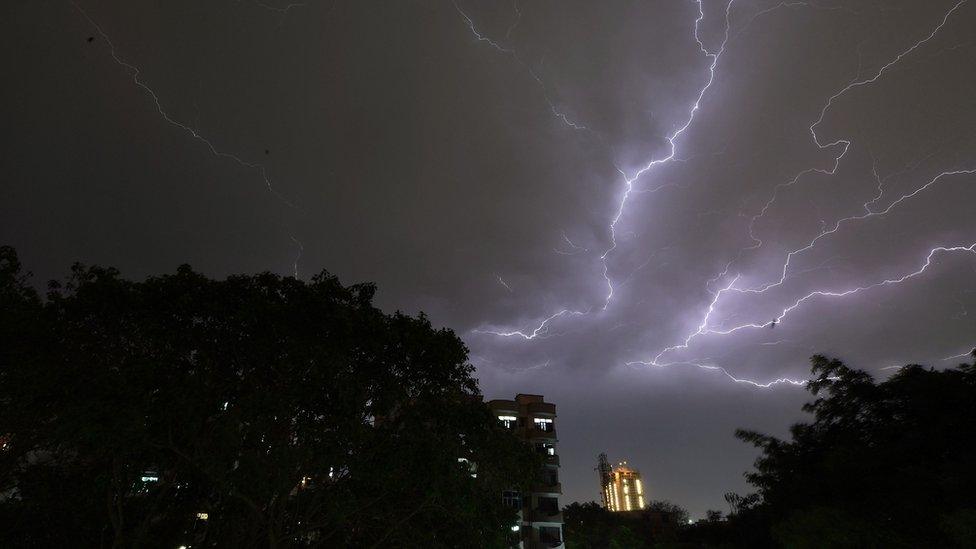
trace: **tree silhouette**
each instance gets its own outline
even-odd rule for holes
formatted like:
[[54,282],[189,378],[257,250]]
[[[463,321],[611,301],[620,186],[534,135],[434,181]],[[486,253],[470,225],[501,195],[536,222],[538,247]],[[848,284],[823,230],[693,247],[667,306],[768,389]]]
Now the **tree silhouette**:
[[13,249],[0,247],[0,503],[3,546],[218,546],[222,547],[347,546],[505,546],[516,514],[502,505],[501,491],[530,484],[539,463],[532,450],[498,427],[482,403],[464,345],[451,331],[434,329],[424,316],[386,315],[371,305],[375,288],[368,283],[346,287],[324,271],[308,282],[266,274],[212,280],[183,266],[175,273],[138,282],[124,280],[116,270],[76,265],[64,284],[53,284],[45,300],[31,288]]
[[905,366],[887,380],[877,384],[868,373],[848,367],[840,361],[817,355],[812,358],[813,381],[807,387],[815,398],[803,408],[814,416],[812,422],[793,425],[789,442],[751,431],[740,430],[736,436],[757,446],[762,452],[747,480],[757,488],[761,502],[739,509],[730,531],[747,523],[758,529],[766,528],[777,543],[790,547],[971,547],[976,526],[976,443],[976,366],[970,364],[939,371],[916,365]]

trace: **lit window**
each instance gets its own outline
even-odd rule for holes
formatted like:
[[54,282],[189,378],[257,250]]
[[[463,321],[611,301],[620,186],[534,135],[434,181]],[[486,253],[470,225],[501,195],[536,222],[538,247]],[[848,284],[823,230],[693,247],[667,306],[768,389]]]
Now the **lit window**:
[[146,483],[151,482],[158,482],[159,479],[158,476],[152,475],[145,475],[141,477],[141,481]]
[[534,426],[535,424],[536,429],[547,432],[553,431],[553,420],[550,418],[533,418]]
[[476,469],[477,471],[477,466],[475,463],[471,462],[466,458],[460,457],[457,463],[466,464],[469,473],[472,478],[477,478]]
[[520,530],[520,526],[516,524],[511,527],[511,529],[513,532],[517,532]]
[[201,512],[196,515],[199,520],[201,520],[205,521],[209,519],[209,517],[208,513],[205,513]]
[[516,426],[517,418],[516,416],[505,415],[501,416],[498,416],[498,419],[506,429],[512,429]]

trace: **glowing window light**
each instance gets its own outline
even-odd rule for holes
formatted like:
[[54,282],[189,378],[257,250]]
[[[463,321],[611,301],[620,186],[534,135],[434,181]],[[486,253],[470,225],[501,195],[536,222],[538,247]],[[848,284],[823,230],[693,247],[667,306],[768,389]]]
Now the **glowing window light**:
[[534,426],[539,430],[546,432],[551,432],[553,429],[553,420],[550,418],[533,418]]
[[200,512],[196,514],[196,515],[199,520],[201,520],[205,521],[209,519],[209,514],[204,512]]

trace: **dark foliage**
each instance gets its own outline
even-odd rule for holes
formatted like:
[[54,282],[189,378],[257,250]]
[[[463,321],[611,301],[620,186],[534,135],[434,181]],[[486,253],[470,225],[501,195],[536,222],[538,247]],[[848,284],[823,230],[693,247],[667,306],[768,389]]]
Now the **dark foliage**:
[[650,501],[644,511],[620,512],[611,512],[595,502],[573,503],[563,508],[566,548],[571,549],[633,549],[657,547],[675,540],[679,529],[687,522],[688,512],[679,506],[666,501]]
[[481,401],[463,343],[450,331],[433,329],[426,318],[384,314],[372,306],[373,285],[344,286],[325,272],[307,282],[266,274],[212,280],[183,266],[174,274],[132,283],[111,269],[76,265],[64,285],[53,284],[45,300],[30,287],[12,248],[0,248],[0,524],[4,546],[221,547],[337,546],[458,547],[503,546],[515,513],[501,505],[500,491],[530,483],[539,464],[530,449],[497,427]]
[[789,442],[751,431],[739,431],[736,436],[761,448],[762,454],[746,478],[759,490],[755,496],[738,501],[737,512],[726,521],[700,525],[687,531],[684,537],[703,546],[817,548],[823,547],[858,548],[976,547],[976,416],[976,366],[966,364],[940,371],[909,364],[885,381],[877,384],[868,374],[822,356],[812,357],[814,379],[808,388],[816,398],[803,409],[813,414],[813,422],[793,425]]

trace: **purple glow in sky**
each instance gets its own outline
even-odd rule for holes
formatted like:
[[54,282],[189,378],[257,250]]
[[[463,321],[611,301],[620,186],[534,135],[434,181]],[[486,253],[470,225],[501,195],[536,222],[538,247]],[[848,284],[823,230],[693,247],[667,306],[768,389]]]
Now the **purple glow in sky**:
[[61,276],[73,261],[114,265],[130,278],[171,271],[184,262],[212,275],[270,270],[305,277],[326,268],[346,282],[376,281],[382,308],[425,312],[466,339],[486,397],[507,399],[517,392],[540,392],[559,407],[564,502],[598,499],[594,459],[603,450],[642,469],[650,499],[668,498],[699,514],[722,505],[724,492],[749,490],[741,476],[756,454],[731,436],[736,426],[782,434],[799,413],[810,354],[830,354],[885,377],[893,364],[951,365],[973,348],[976,329],[976,205],[975,3],[967,0],[833,0],[784,2],[753,0],[548,1],[254,2],[246,0],[113,3],[99,0],[40,3],[18,0],[6,10],[16,28],[4,35],[9,67],[6,179],[0,189],[0,233],[41,280]]

